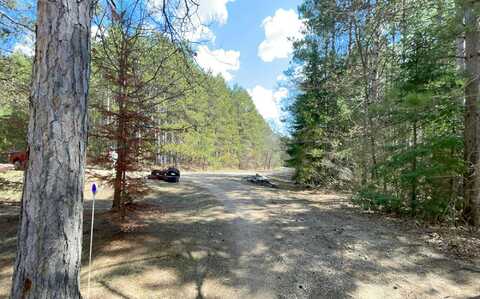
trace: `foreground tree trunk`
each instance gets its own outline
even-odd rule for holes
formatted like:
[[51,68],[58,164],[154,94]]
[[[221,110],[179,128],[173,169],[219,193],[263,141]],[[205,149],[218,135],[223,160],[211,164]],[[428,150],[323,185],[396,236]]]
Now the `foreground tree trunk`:
[[464,188],[466,208],[464,215],[468,222],[476,227],[480,226],[480,215],[479,211],[480,207],[480,161],[479,148],[480,150],[479,129],[480,121],[479,117],[480,83],[480,34],[479,19],[480,3],[469,0],[465,2],[465,22],[466,26],[465,43],[466,64],[465,109],[465,129],[464,133],[465,143],[465,161],[468,168],[464,180]]
[[39,0],[37,11],[37,35],[35,60],[33,73],[29,129],[28,133],[29,155],[28,168],[25,174],[20,224],[17,239],[17,251],[11,293],[11,298],[80,298],[79,277],[81,256],[83,196],[85,149],[87,134],[87,100],[89,73],[90,27],[90,0],[67,0],[57,1]]

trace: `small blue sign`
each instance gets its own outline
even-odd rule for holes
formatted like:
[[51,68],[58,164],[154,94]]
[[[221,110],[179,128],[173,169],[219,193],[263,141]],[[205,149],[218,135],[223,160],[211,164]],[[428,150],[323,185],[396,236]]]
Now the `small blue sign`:
[[97,192],[97,187],[95,183],[93,183],[92,186],[91,190],[93,194],[96,194]]

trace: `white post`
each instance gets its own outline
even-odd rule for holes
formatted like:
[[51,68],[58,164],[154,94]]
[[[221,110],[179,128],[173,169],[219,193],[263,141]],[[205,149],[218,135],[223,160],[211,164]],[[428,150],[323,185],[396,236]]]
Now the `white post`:
[[90,281],[92,253],[93,236],[94,218],[95,202],[96,186],[94,183],[92,186],[92,194],[93,202],[92,200],[91,225],[90,243],[89,246],[89,264],[88,275],[87,294],[87,298],[90,299]]

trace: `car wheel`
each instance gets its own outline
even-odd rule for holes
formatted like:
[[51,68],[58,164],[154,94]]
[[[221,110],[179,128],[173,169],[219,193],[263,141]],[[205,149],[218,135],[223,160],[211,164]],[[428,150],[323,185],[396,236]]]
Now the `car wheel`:
[[22,168],[22,164],[21,162],[17,160],[17,161],[14,162],[14,169],[17,170],[21,170]]

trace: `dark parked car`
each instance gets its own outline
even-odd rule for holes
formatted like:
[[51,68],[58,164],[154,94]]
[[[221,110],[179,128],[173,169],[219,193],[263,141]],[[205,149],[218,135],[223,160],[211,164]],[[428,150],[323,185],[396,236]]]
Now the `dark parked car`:
[[148,179],[152,179],[161,180],[171,183],[178,183],[180,178],[180,171],[176,168],[174,167],[170,167],[162,170],[152,170],[151,174],[148,177]]

